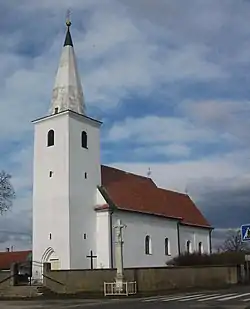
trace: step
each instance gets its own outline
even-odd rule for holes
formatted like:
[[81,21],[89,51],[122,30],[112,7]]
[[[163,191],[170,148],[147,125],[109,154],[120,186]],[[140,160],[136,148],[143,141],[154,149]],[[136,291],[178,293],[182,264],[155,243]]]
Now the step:
[[38,290],[42,287],[36,286],[10,286],[0,290],[0,297],[3,298],[30,298],[37,297],[43,295],[42,291],[40,291]]

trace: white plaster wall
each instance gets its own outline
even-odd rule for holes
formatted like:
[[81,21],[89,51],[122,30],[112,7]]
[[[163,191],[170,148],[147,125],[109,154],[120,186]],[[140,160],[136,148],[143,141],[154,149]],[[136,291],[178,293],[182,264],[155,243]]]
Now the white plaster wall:
[[[89,119],[73,113],[71,113],[69,117],[69,196],[70,236],[70,266],[72,269],[83,268],[90,268],[90,259],[86,257],[90,252],[91,249],[95,255],[96,253],[96,215],[94,208],[96,205],[96,196],[97,186],[101,184],[100,155],[100,138],[99,134],[100,128],[100,124]],[[81,134],[84,130],[87,134],[88,149],[82,148],[81,143]],[[96,267],[96,259],[94,259],[94,267]],[[85,179],[85,171],[87,174],[87,179]],[[84,239],[84,234],[86,234],[86,239]]]
[[[96,218],[94,208],[96,201],[96,186],[100,184],[100,153],[99,124],[95,123],[89,119],[66,111],[65,113],[54,115],[38,121],[35,125],[34,148],[34,169],[33,192],[33,260],[40,261],[43,254],[48,247],[51,247],[59,258],[62,269],[83,268],[90,268],[90,260],[86,257],[92,249],[95,254],[96,246]],[[55,145],[51,147],[47,147],[47,132],[51,129],[55,130]],[[86,131],[88,135],[88,150],[81,147],[81,131]],[[53,171],[53,177],[49,179],[49,170]],[[87,171],[87,180],[83,175]],[[52,236],[51,241],[49,237],[50,232]],[[86,239],[83,238],[86,233]]]
[[[124,267],[147,267],[164,266],[167,261],[178,255],[178,244],[177,225],[177,221],[159,217],[122,211],[117,211],[112,215],[113,225],[114,225],[117,219],[121,219],[122,221],[127,227],[124,231]],[[150,235],[152,242],[152,255],[145,255],[145,239],[146,235]],[[171,256],[165,256],[165,238],[169,238]],[[113,231],[113,240],[114,238],[114,229]]]
[[202,242],[203,252],[204,253],[210,253],[209,229],[206,229],[195,227],[180,225],[179,232],[180,230],[180,249],[181,253],[183,253],[187,251],[187,245],[186,245],[188,240],[191,241],[191,246],[192,252],[198,252],[198,248],[199,242]]
[[[69,212],[68,203],[69,199],[68,154],[69,141],[68,134],[68,115],[56,115],[40,121],[35,124],[34,143],[33,187],[33,261],[41,262],[42,256],[47,248],[51,247],[59,257],[62,268],[68,269],[70,264],[69,239]],[[47,148],[47,134],[50,129],[55,130],[55,145]],[[49,171],[53,171],[53,177],[49,178]],[[51,232],[52,239],[48,238]]]
[[110,215],[109,211],[105,210],[106,211],[98,211],[96,212],[97,222],[97,240],[96,238],[97,244],[96,252],[97,254],[97,268],[107,268],[111,267],[110,252],[111,241],[110,240]]
[[104,198],[100,192],[98,188],[96,191],[96,204],[94,205],[98,206],[102,206],[107,204],[106,200]]

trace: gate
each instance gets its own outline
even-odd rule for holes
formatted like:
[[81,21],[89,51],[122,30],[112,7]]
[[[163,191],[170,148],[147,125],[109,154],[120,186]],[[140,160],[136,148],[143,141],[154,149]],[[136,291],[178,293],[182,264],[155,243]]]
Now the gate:
[[32,262],[30,261],[26,261],[28,262],[16,263],[13,266],[13,277],[14,281],[13,284],[16,285],[29,285],[31,284],[32,270]]

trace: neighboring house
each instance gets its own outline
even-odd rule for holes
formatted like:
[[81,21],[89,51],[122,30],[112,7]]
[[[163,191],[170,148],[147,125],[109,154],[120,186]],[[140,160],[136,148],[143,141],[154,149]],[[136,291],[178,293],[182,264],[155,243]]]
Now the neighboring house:
[[0,270],[10,270],[13,263],[26,264],[27,264],[27,262],[31,261],[32,257],[32,251],[30,250],[26,251],[10,251],[0,252]]
[[114,228],[118,218],[128,227],[124,230],[124,267],[139,267],[164,266],[168,260],[183,252],[211,252],[211,234],[212,228],[192,201],[188,195],[158,188],[151,178],[136,175],[110,167],[101,165],[100,158],[100,130],[101,122],[91,118],[86,115],[84,98],[78,71],[70,30],[71,23],[67,22],[68,27],[53,91],[50,109],[48,115],[33,122],[35,127],[34,142],[33,214],[33,275],[35,280],[41,278],[42,263],[47,262],[51,263],[52,269],[85,269],[90,268],[90,251],[94,256],[94,267],[101,268],[115,267],[114,252]]

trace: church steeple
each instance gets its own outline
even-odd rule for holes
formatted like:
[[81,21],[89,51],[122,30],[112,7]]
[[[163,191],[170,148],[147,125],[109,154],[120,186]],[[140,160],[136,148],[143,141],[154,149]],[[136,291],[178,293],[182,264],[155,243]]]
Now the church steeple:
[[68,18],[66,22],[67,30],[66,35],[61,56],[53,90],[51,105],[49,113],[53,114],[68,110],[74,111],[74,112],[85,115],[85,108],[84,99],[81,82],[78,71],[77,66],[76,58],[74,50],[73,43],[70,31],[71,22]]
[[73,43],[70,31],[71,21],[69,20],[66,21],[67,31],[65,39],[64,46],[72,46],[73,48]]

